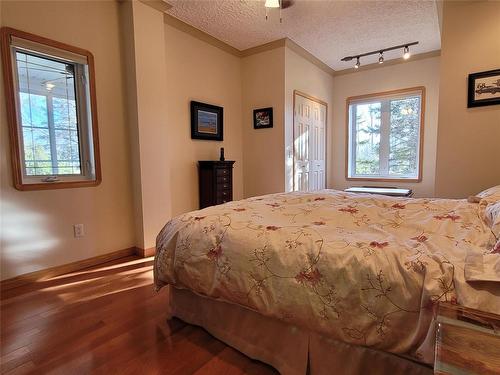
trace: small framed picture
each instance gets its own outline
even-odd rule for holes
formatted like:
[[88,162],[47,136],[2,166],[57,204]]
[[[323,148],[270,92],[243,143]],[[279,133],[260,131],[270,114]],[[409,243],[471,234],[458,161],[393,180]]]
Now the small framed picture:
[[223,139],[223,107],[208,104],[194,101],[191,101],[191,139],[211,140],[222,141]]
[[273,126],[273,109],[274,108],[270,107],[268,108],[256,109],[253,111],[253,115],[254,129],[268,128],[272,128]]
[[468,108],[475,107],[500,104],[500,69],[470,74],[468,77]]

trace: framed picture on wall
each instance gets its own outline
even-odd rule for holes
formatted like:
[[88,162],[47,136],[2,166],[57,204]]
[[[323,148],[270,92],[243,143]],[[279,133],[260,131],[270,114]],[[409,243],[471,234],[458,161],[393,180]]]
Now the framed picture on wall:
[[223,139],[223,107],[208,104],[195,101],[191,101],[191,139],[211,140],[222,141]]
[[468,108],[475,107],[500,104],[500,68],[495,70],[487,71],[477,73],[469,74],[468,79]]
[[272,128],[273,126],[273,108],[271,107],[267,107],[269,108],[255,109],[253,112],[253,117],[254,129],[268,128]]

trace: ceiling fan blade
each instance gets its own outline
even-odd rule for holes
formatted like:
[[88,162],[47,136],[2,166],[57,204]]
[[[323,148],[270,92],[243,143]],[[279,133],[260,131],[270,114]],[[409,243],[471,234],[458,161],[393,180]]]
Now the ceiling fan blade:
[[296,1],[292,0],[282,0],[282,9],[286,9],[290,7],[295,4],[293,3]]

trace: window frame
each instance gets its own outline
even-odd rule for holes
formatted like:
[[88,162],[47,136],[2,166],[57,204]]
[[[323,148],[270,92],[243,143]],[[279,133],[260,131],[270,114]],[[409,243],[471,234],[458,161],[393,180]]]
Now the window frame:
[[[6,103],[6,109],[8,120],[12,170],[14,187],[19,190],[45,190],[97,186],[102,182],[100,160],[95,77],[94,59],[92,53],[86,50],[36,35],[7,27],[2,27],[0,31],[4,83]],[[20,49],[13,42],[14,38],[45,47],[49,50],[54,50],[66,55],[75,55],[86,60],[87,72],[88,94],[76,93],[78,125],[77,130],[79,135],[81,175],[56,175],[59,181],[41,181],[53,175],[41,176],[27,176],[25,172],[24,149],[21,139],[23,135],[19,118],[20,105],[18,95],[18,82],[17,71],[14,75],[14,64],[15,52]],[[46,56],[61,62],[66,60],[61,56],[54,53]],[[45,52],[34,49],[26,53],[43,56]],[[82,85],[77,83],[75,90],[81,89]],[[66,59],[72,63],[76,65],[73,59]],[[82,135],[82,129],[88,133]],[[77,100],[82,97],[87,100]],[[88,161],[91,165],[84,165]],[[83,117],[88,117],[82,122]]]
[[[424,86],[418,86],[407,88],[387,91],[348,97],[346,100],[346,109],[345,114],[346,118],[345,155],[345,179],[351,181],[393,182],[403,182],[414,183],[421,182],[423,177],[423,166],[425,110],[426,96],[426,91]],[[350,116],[350,106],[356,102],[365,101],[367,102],[390,98],[396,99],[401,95],[405,96],[412,93],[417,93],[421,96],[420,109],[420,123],[419,134],[418,157],[417,177],[406,177],[397,176],[393,178],[385,176],[378,177],[376,176],[350,176],[350,167],[351,161],[350,159],[352,147],[351,131]]]

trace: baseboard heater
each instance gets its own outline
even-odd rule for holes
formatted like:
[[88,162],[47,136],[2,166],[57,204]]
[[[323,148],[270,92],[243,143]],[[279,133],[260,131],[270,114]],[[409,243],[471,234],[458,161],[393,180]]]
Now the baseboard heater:
[[379,187],[364,186],[360,187],[350,187],[344,190],[345,192],[354,193],[358,193],[373,194],[390,196],[397,197],[410,197],[413,195],[413,191],[410,189],[401,188],[393,187]]

